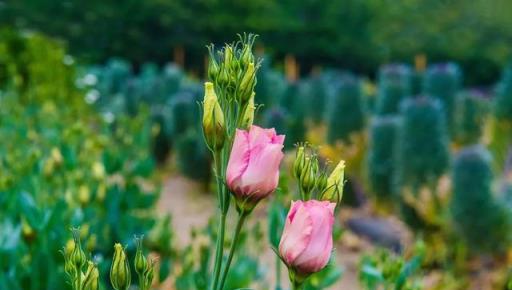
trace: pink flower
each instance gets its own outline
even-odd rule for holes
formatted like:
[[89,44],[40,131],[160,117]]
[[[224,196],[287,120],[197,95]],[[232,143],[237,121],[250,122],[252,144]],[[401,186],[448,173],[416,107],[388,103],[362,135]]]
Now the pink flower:
[[332,232],[334,221],[334,211],[336,204],[325,201],[310,200],[292,202],[290,210],[288,214],[279,247],[280,256],[290,269],[292,269],[303,275],[308,275],[319,271],[325,267],[329,261],[333,246]]
[[276,135],[275,129],[264,129],[257,126],[251,126],[248,131],[237,129],[230,157],[227,168],[226,177],[227,184],[229,188],[234,194],[239,202],[247,203],[247,206],[253,206],[260,200],[272,193],[278,185],[279,175],[279,166],[284,155],[282,151],[285,135]]

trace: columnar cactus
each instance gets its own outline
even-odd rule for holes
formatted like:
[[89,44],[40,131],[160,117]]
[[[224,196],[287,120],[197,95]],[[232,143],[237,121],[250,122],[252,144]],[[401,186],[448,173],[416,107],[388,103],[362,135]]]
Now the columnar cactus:
[[453,195],[450,206],[452,216],[455,224],[456,230],[467,243],[470,249],[474,251],[496,252],[502,250],[509,240],[509,222],[503,207],[493,198],[493,194],[491,190],[493,175],[491,165],[491,154],[483,147],[477,145],[468,147],[460,152],[455,159],[453,171]]
[[286,109],[289,113],[287,137],[285,140],[285,145],[288,149],[292,145],[300,141],[304,140],[306,131],[305,122],[306,108],[304,100],[300,93],[300,86],[296,83],[291,83],[288,87],[281,101],[282,107]]
[[328,96],[328,93],[325,82],[322,75],[317,75],[312,77],[309,81],[307,102],[308,110],[308,117],[316,124],[317,124],[323,121],[326,104]]
[[456,138],[459,144],[473,144],[478,143],[482,135],[484,122],[489,110],[489,102],[481,92],[476,90],[472,90],[463,92],[457,96],[457,108],[455,112],[456,130]]
[[494,113],[496,117],[500,121],[506,121],[512,124],[512,62],[504,71],[501,82],[498,84],[497,89],[496,96],[494,102]]
[[333,94],[327,113],[327,141],[332,144],[339,141],[349,142],[351,134],[361,131],[365,125],[365,112],[363,103],[361,84],[359,79],[349,74],[346,74],[340,77],[340,82],[338,90]]
[[450,135],[454,132],[454,121],[455,101],[456,95],[460,88],[462,83],[462,75],[459,66],[454,63],[438,63],[430,66],[427,70],[424,80],[424,90],[425,94],[435,97],[440,99],[444,105],[445,109],[445,116]]
[[378,202],[386,202],[392,200],[394,188],[393,185],[393,176],[395,167],[396,143],[400,123],[398,117],[390,117],[378,117],[373,120],[370,129],[370,140],[368,156],[368,171],[369,181],[373,192]]
[[396,114],[398,111],[400,102],[405,98],[411,95],[411,70],[407,65],[401,64],[389,64],[381,68],[379,72],[378,90],[376,110],[379,115],[392,114]]
[[398,147],[399,145],[398,166],[399,180],[402,185],[408,185],[414,187],[418,187],[435,180],[445,173],[449,164],[448,138],[446,132],[443,106],[439,100],[429,97],[421,96],[414,98],[405,100],[401,106],[401,111],[403,122],[399,135]]

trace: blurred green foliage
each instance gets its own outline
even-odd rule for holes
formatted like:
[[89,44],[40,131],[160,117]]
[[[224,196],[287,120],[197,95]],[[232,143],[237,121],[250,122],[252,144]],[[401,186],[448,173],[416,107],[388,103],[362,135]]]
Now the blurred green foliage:
[[245,31],[264,35],[261,40],[271,55],[280,56],[289,53],[296,54],[306,69],[316,64],[339,65],[360,73],[372,74],[380,64],[392,61],[411,61],[416,53],[424,53],[434,61],[454,60],[460,63],[467,74],[468,83],[489,83],[495,80],[502,66],[507,60],[512,39],[511,2],[506,0],[483,0],[383,1],[379,0],[293,1],[257,0],[249,1],[198,0],[188,1],[162,1],[158,0],[122,2],[80,1],[51,2],[39,0],[35,1],[6,1],[0,9],[0,22],[22,28],[36,29],[53,36],[57,36],[66,40],[74,54],[94,62],[103,61],[115,55],[127,58],[140,65],[145,61],[152,60],[164,63],[169,61],[173,47],[181,46],[185,48],[188,63],[198,68],[203,66],[204,44],[212,42],[221,43],[228,41],[237,33]]
[[[75,69],[65,51],[59,44],[38,34],[23,35],[7,32],[0,39],[0,47],[9,48],[10,54],[2,54],[0,67],[8,69],[9,73],[2,79],[0,95],[0,134],[4,141],[0,145],[0,224],[0,289],[65,289],[62,258],[59,248],[69,240],[68,228],[81,226],[80,232],[85,249],[98,258],[100,272],[105,273],[108,267],[114,242],[129,242],[135,234],[149,233],[156,220],[152,214],[159,190],[159,184],[150,178],[154,170],[150,149],[151,124],[146,121],[148,114],[147,110],[134,119],[122,115],[112,118],[96,113],[92,107],[86,104],[84,93],[74,86]],[[170,248],[161,253],[162,262],[170,257]],[[133,245],[128,250],[135,251]],[[167,244],[159,247],[168,248]],[[160,232],[152,235],[158,237]]]

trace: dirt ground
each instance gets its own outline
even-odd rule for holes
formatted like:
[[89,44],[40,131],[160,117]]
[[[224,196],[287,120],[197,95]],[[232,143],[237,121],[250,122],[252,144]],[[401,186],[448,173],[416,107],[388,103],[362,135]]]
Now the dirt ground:
[[[173,217],[173,225],[176,236],[176,242],[180,248],[190,242],[190,230],[194,227],[201,227],[206,225],[209,217],[213,215],[216,208],[216,204],[213,195],[205,194],[199,186],[185,178],[178,176],[174,176],[166,179],[160,201],[158,204],[158,209],[160,213],[170,213]],[[366,251],[370,250],[372,247],[369,243],[350,234],[345,234],[345,239],[343,243],[335,245],[337,251],[336,256],[338,265],[342,265],[344,269],[344,273],[341,280],[334,286],[329,289],[346,289],[355,290],[360,289],[357,276],[358,266],[360,256]],[[273,268],[275,255],[269,247],[261,256],[261,263]],[[275,285],[275,278],[272,271],[268,272],[269,285]],[[260,207],[260,212],[255,212],[255,217],[265,217],[264,207]],[[282,283],[286,290],[288,283],[285,274]],[[166,289],[173,289],[172,286],[167,286]]]

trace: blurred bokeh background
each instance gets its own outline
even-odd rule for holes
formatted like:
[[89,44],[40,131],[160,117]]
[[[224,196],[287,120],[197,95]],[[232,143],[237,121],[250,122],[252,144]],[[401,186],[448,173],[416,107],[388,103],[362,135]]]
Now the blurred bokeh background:
[[134,235],[146,234],[145,247],[160,260],[154,289],[206,290],[215,238],[211,158],[202,138],[200,105],[208,61],[206,45],[233,42],[244,32],[258,34],[254,53],[262,59],[256,90],[257,116],[254,123],[285,133],[287,157],[282,168],[280,189],[258,209],[242,242],[227,288],[288,289],[286,274],[269,246],[278,244],[283,221],[290,199],[297,198],[297,188],[290,170],[296,142],[307,141],[315,148],[323,165],[331,166],[330,160],[347,160],[347,182],[335,232],[336,254],[331,265],[311,279],[306,289],[512,289],[512,282],[512,89],[512,1],[504,0],[403,0],[339,0],[323,1],[263,0],[241,1],[201,0],[91,1],[0,0],[0,226],[0,289],[66,289],[62,250],[72,248],[70,227],[79,227],[84,247],[100,265],[103,289],[108,289],[108,271],[115,241],[126,245],[129,256],[135,252]]

